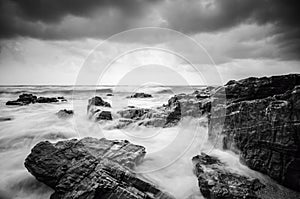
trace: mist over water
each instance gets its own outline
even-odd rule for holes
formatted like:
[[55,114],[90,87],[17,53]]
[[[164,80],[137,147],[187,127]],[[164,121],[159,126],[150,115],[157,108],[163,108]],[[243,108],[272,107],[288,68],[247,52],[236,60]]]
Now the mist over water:
[[[23,164],[32,147],[37,143],[43,140],[48,140],[54,142],[64,139],[85,137],[90,136],[99,138],[104,137],[108,139],[126,139],[133,143],[146,147],[147,153],[144,160],[135,170],[138,176],[154,183],[164,190],[172,194],[179,199],[190,198],[203,198],[200,193],[196,176],[193,173],[192,157],[203,151],[218,157],[231,167],[233,171],[246,175],[260,178],[263,182],[268,183],[276,188],[281,187],[264,176],[240,164],[236,155],[216,149],[207,141],[207,127],[205,118],[193,118],[187,117],[182,119],[178,126],[170,128],[151,128],[140,126],[130,126],[126,129],[113,129],[114,121],[102,122],[98,123],[88,120],[86,113],[88,99],[96,94],[112,104],[112,114],[114,118],[118,118],[117,111],[128,105],[147,108],[164,105],[173,94],[186,92],[187,88],[183,87],[154,87],[144,88],[143,92],[152,94],[154,98],[144,99],[126,99],[133,89],[127,86],[117,88],[118,92],[114,92],[114,97],[126,103],[120,103],[105,94],[113,92],[114,88],[109,86],[100,88],[90,87],[79,88],[78,92],[73,93],[72,87],[44,86],[21,87],[0,87],[0,118],[12,118],[12,120],[0,122],[0,172],[0,198],[25,198],[30,199],[49,198],[53,190],[35,180],[35,179],[25,168]],[[25,106],[5,106],[6,101],[15,99],[24,91],[41,96],[64,96],[69,102],[54,104],[32,104]],[[74,117],[69,119],[60,119],[54,114],[63,109],[73,109],[75,113]]]

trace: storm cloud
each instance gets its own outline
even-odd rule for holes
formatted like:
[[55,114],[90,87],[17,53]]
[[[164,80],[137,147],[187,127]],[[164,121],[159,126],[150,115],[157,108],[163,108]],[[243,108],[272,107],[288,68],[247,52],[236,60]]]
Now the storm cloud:
[[271,24],[275,28],[264,37],[270,38],[272,42],[276,43],[282,54],[285,59],[298,59],[300,54],[300,23],[298,15],[300,2],[296,0],[291,0],[287,1],[279,0],[181,0],[116,0],[112,1],[108,0],[47,0],[0,0],[0,38],[9,38],[21,36],[43,39],[68,40],[83,38],[106,38],[121,31],[133,28],[149,26],[165,27],[177,30],[190,35],[195,35],[201,33],[214,33],[230,29],[243,24],[256,24],[259,26],[266,26]]

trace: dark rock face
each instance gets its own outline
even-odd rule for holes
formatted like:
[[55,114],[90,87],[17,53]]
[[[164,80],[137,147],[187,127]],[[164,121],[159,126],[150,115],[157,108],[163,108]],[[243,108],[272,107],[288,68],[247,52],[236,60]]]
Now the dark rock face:
[[[225,107],[226,111],[226,117],[213,117],[209,119],[210,127],[209,131],[210,137],[216,136],[218,133],[222,138],[222,144],[224,149],[231,150],[239,154],[241,161],[251,168],[268,175],[282,184],[300,191],[300,141],[299,137],[300,127],[299,123],[300,119],[300,87],[296,85],[300,84],[300,75],[286,75],[284,76],[278,76],[267,78],[251,78],[239,81],[230,81],[225,88],[229,98],[228,105]],[[218,129],[224,120],[224,125],[220,130]]]
[[133,95],[129,96],[129,98],[151,98],[152,96],[152,95],[144,93],[136,93]]
[[97,122],[99,120],[112,120],[112,116],[110,111],[103,111],[99,112],[99,113],[96,117]]
[[155,186],[136,177],[130,170],[143,159],[145,152],[145,148],[141,146],[131,144],[127,141],[112,141],[104,139],[85,138],[80,140],[74,139],[66,141],[61,141],[54,144],[47,141],[41,142],[36,145],[28,156],[25,161],[25,166],[32,175],[38,180],[46,184],[55,190],[51,197],[54,199],[65,199],[70,198],[74,199],[91,198],[91,199],[100,198],[106,199],[111,198],[137,199],[152,198],[171,199],[173,197],[161,191]]
[[74,111],[72,110],[62,109],[64,110],[61,110],[55,114],[58,116],[56,117],[66,119],[72,117],[74,115]]
[[107,107],[111,107],[111,105],[107,102],[104,101],[101,97],[97,96],[94,97],[90,99],[89,99],[88,103],[88,107],[93,105],[94,106],[100,106]]
[[150,109],[142,108],[129,107],[123,110],[117,112],[119,113],[122,118],[131,119],[138,119],[142,117],[144,115],[150,111]]
[[230,80],[226,85],[226,91],[227,99],[234,102],[249,100],[258,99],[262,99],[270,96],[282,94],[289,90],[293,90],[296,85],[300,85],[300,74],[291,74],[289,75],[276,76],[268,77],[256,78],[252,77],[238,81]]
[[18,99],[13,101],[9,101],[5,104],[8,105],[20,105],[18,106],[31,104],[38,103],[51,103],[67,101],[64,97],[38,97],[32,94],[21,94]]
[[212,199],[242,199],[240,198],[249,199],[257,199],[259,198],[255,192],[262,188],[265,186],[256,179],[251,179],[247,177],[234,173],[230,172],[223,163],[218,160],[217,158],[209,156],[203,153],[197,156],[193,157],[194,171],[198,179],[200,190],[202,194],[205,198]]
[[87,108],[87,112],[89,119],[93,119],[94,121],[107,120],[112,120],[112,116],[110,111],[104,110],[102,110],[98,107],[111,107],[111,106],[108,102],[104,101],[101,97],[97,96],[90,99],[89,99]]

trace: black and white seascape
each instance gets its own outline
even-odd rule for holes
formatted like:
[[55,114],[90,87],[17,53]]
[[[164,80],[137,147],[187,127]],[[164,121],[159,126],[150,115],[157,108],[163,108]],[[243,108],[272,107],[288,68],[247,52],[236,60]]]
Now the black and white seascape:
[[58,0],[0,0],[0,199],[206,199],[300,199],[300,26],[297,14],[300,8],[298,1],[240,0],[121,0],[104,1]]

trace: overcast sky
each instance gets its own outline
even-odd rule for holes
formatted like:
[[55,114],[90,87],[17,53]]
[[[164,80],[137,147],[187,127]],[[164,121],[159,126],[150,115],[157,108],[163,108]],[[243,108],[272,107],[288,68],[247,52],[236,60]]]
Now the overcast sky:
[[[239,79],[251,76],[267,76],[277,74],[300,73],[300,22],[298,14],[300,9],[299,0],[147,0],[12,0],[0,0],[0,84],[75,84],[80,79],[79,84],[117,84],[121,82],[131,84],[140,84],[147,81],[158,82],[164,84],[214,84],[225,83],[231,79]],[[155,27],[166,28],[155,32],[137,29],[136,31],[123,32],[132,28]],[[200,50],[188,42],[194,41],[201,46]],[[118,36],[110,37],[121,32]]]

